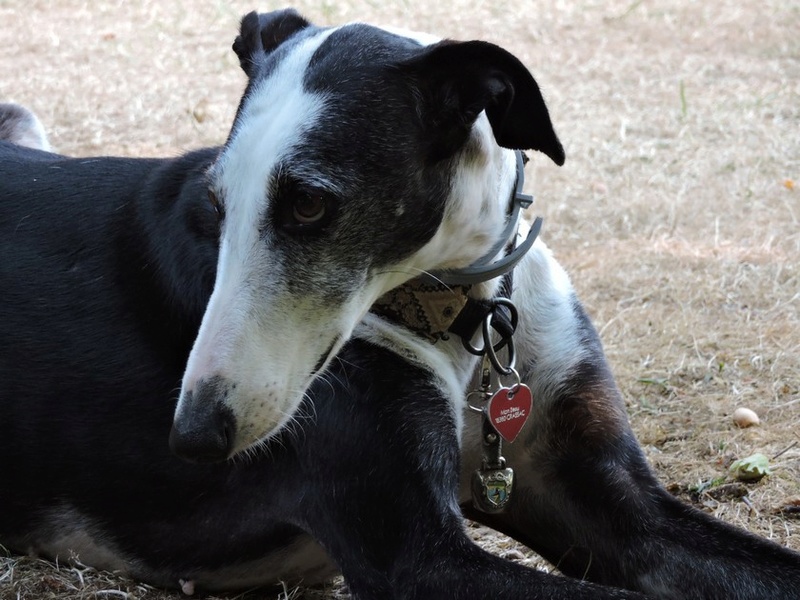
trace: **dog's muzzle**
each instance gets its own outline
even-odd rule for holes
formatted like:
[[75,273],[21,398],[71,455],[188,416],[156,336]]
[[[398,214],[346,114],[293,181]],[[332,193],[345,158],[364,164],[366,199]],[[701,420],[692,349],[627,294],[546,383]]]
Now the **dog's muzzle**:
[[195,390],[187,392],[174,419],[169,438],[169,445],[172,452],[182,459],[197,463],[208,463],[224,461],[231,455],[235,437],[236,427],[235,417],[231,409],[220,402],[220,389],[222,382],[216,379],[201,381]]

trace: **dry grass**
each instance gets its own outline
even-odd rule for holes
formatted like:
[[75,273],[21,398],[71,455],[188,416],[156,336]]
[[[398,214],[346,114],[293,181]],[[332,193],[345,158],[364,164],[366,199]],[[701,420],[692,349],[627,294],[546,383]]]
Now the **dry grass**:
[[[688,0],[515,2],[445,0],[420,8],[407,1],[308,0],[297,5],[318,23],[360,19],[443,33],[454,38],[488,38],[516,52],[533,70],[543,87],[569,158],[562,170],[538,159],[537,211],[546,217],[544,234],[570,272],[598,326],[629,407],[632,422],[656,471],[669,486],[723,518],[800,550],[800,520],[779,510],[800,500],[800,206],[800,153],[800,4],[795,0],[692,2]],[[68,154],[170,155],[223,140],[244,80],[229,49],[239,15],[255,7],[248,2],[221,0],[206,3],[102,0],[0,0],[1,96],[34,107],[53,134],[54,146]],[[29,558],[11,558],[0,561],[0,599],[120,598],[162,600],[179,597],[79,567],[56,568]],[[747,489],[747,503],[725,494],[692,493],[699,484],[723,477],[730,459],[759,451],[773,457],[774,475]],[[511,558],[532,561],[528,554],[500,536],[477,530],[482,543]],[[755,429],[737,430],[730,415],[740,404],[758,411],[763,423]],[[323,592],[289,591],[288,597],[325,598],[347,597],[339,588]],[[261,592],[251,598],[287,598],[287,593]]]

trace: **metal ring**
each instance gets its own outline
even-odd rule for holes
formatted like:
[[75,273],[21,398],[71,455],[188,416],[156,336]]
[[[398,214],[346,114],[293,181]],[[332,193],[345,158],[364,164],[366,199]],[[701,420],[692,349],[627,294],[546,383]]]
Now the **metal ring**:
[[511,300],[510,298],[500,297],[496,297],[493,301],[495,305],[500,305],[505,306],[509,310],[511,317],[511,322],[512,334],[515,332],[518,325],[518,319],[519,317],[517,308]]
[[[511,336],[502,338],[497,344],[491,345],[491,334],[487,333],[492,325],[494,310],[497,305],[505,306],[509,310],[511,317],[511,327],[512,335],[516,331],[519,317],[517,308],[509,298],[499,297],[493,299],[493,308],[487,315],[483,323],[483,331],[484,345],[480,348],[475,347],[470,340],[462,338],[462,344],[467,351],[476,356],[482,356],[487,353],[487,348],[492,348],[495,354],[507,345],[511,344]],[[513,353],[513,347],[508,352]]]
[[488,357],[496,371],[502,375],[510,375],[514,370],[516,355],[514,342],[511,336],[504,340],[505,344],[508,349],[508,364],[504,366],[501,364],[496,352],[502,345],[496,347],[491,344],[490,339],[491,314],[484,320],[483,329],[483,333],[485,341],[484,347]]
[[475,406],[469,403],[470,397],[474,395],[479,395],[484,397],[484,401],[486,396],[482,391],[476,390],[469,393],[466,398],[467,405],[468,409],[472,411],[480,414],[484,414],[484,408]]
[[520,375],[513,366],[508,366],[509,373],[504,373],[504,375],[513,375],[516,380],[516,382],[509,387],[507,394],[509,399],[514,397],[513,396],[517,393],[520,388],[522,384],[521,377]]
[[478,356],[484,356],[484,349],[483,347],[479,349],[472,345],[471,341],[465,338],[462,338],[462,344],[465,349],[471,354]]

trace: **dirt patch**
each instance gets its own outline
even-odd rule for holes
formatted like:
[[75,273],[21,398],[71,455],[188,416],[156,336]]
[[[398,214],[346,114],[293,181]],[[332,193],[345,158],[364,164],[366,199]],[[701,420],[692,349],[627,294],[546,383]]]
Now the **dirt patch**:
[[[496,2],[447,0],[419,9],[407,1],[311,0],[296,5],[317,23],[334,23],[357,19],[440,33],[456,39],[484,38],[513,50],[532,70],[542,86],[568,154],[562,169],[536,158],[536,211],[545,217],[544,236],[569,271],[600,332],[628,406],[631,421],[655,470],[671,490],[724,519],[800,550],[800,270],[800,58],[800,3],[775,0],[704,3],[673,0],[657,3],[637,1]],[[13,100],[34,108],[51,133],[54,147],[67,154],[171,155],[224,140],[245,80],[230,49],[239,16],[254,7],[246,2],[63,0],[0,0],[1,100]],[[88,569],[50,565],[28,557],[0,561],[0,600],[86,598],[175,599],[180,597]],[[772,458],[773,475],[754,485],[722,488],[730,461],[759,451]],[[507,558],[538,564],[528,551],[483,528],[473,528],[481,543]],[[233,597],[328,598],[347,597],[340,586],[324,591],[290,590]],[[748,406],[761,416],[761,426],[738,430],[730,417],[737,406]]]

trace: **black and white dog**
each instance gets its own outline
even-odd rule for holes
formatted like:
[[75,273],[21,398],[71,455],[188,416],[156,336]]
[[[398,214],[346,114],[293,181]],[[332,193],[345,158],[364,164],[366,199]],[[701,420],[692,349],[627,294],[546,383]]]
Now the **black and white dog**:
[[[450,330],[456,307],[484,305],[500,293],[500,277],[466,285],[417,285],[412,278],[426,272],[458,274],[486,256],[501,259],[518,234],[507,227],[519,169],[514,149],[539,150],[559,164],[565,159],[537,85],[517,59],[492,44],[443,42],[358,24],[319,29],[291,11],[246,16],[234,47],[250,80],[226,144],[173,159],[69,158],[0,141],[2,334],[0,448],[0,543],[8,548],[115,569],[156,585],[232,589],[286,580],[314,583],[342,571],[355,599],[566,599],[634,598],[797,599],[800,555],[710,518],[672,498],[655,482],[631,431],[596,334],[576,298],[566,275],[539,240],[514,269],[512,300],[520,310],[515,340],[518,370],[535,397],[531,418],[504,454],[518,476],[505,512],[487,514],[471,508],[470,476],[482,463],[483,419],[467,410],[465,396],[478,361]],[[470,542],[462,528],[462,511],[534,548],[570,578],[545,574],[493,557]],[[0,131],[13,141],[27,140],[25,114],[6,106]],[[425,295],[433,312],[418,308]]]

